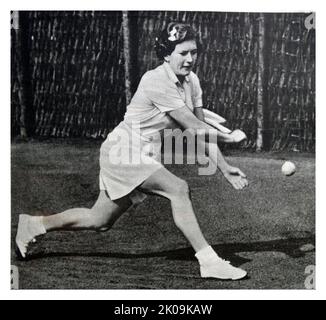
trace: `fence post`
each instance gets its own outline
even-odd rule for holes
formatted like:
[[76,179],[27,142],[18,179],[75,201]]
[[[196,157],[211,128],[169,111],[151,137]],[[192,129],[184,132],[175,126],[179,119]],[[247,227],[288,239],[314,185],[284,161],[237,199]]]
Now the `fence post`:
[[23,57],[22,43],[20,26],[21,24],[19,11],[11,11],[11,20],[12,18],[11,27],[15,33],[16,41],[16,46],[12,49],[17,51],[15,52],[17,59],[17,75],[19,86],[18,95],[19,107],[20,111],[19,120],[19,133],[21,138],[27,138],[26,121],[26,98],[24,92],[24,78]]
[[268,86],[269,76],[271,47],[270,20],[270,15],[265,13],[261,13],[258,19],[259,23],[258,42],[258,56],[259,62],[258,66],[257,101],[257,135],[256,150],[259,151],[266,150],[270,149],[271,139],[270,118],[269,99],[269,90]]
[[124,42],[125,75],[126,101],[127,105],[131,100],[132,96],[136,90],[138,85],[139,70],[138,59],[138,49],[139,45],[138,40],[138,11],[133,12],[123,11],[123,18],[122,22]]
[[131,89],[130,68],[130,39],[129,20],[128,11],[123,11],[122,17],[123,39],[124,62],[125,70],[125,92],[127,106],[130,103],[131,99]]
[[258,93],[257,102],[257,133],[256,150],[260,152],[263,148],[263,134],[264,112],[264,99],[263,80],[265,67],[264,54],[265,27],[265,22],[264,13],[260,13],[258,20],[259,24],[258,31],[258,72],[257,95]]

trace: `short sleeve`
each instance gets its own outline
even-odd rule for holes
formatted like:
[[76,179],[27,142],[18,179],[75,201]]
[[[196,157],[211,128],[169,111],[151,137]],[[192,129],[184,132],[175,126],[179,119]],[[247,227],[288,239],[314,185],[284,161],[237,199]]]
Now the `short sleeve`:
[[155,105],[162,113],[167,112],[175,110],[186,106],[185,102],[182,98],[176,86],[173,82],[169,81],[165,81],[165,79],[161,79],[148,77],[144,77],[142,80],[142,89],[146,96],[154,106]]
[[194,108],[203,107],[202,95],[202,91],[199,79],[196,74],[192,73],[192,77],[191,77],[193,89],[193,104]]

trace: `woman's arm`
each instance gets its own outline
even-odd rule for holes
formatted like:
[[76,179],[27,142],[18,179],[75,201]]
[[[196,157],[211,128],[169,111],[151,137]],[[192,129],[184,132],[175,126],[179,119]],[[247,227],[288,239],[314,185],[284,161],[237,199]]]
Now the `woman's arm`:
[[[197,118],[190,110],[186,105],[185,107],[169,112],[170,117],[180,124],[179,125],[185,129],[190,129],[196,136],[196,131],[200,130],[202,135],[204,129],[205,134],[213,135],[213,138],[217,138],[218,141],[227,142],[234,139],[231,134],[226,134],[221,132],[202,121]],[[248,182],[245,175],[242,171],[237,168],[231,166],[227,163],[222,154],[217,144],[207,143],[201,139],[199,139],[200,143],[204,143],[204,146],[210,157],[223,174],[227,180],[234,188],[238,190],[242,189],[248,185]]]
[[201,107],[198,107],[194,108],[194,113],[195,115],[199,120],[204,122],[205,117],[204,116],[203,108]]
[[197,130],[201,130],[202,134],[204,129],[204,131],[207,136],[209,135],[213,138],[220,142],[227,143],[233,143],[237,142],[234,135],[230,134],[223,133],[214,128],[198,118],[193,114],[187,106],[168,112],[169,116],[174,119],[182,128],[194,131],[195,135]]

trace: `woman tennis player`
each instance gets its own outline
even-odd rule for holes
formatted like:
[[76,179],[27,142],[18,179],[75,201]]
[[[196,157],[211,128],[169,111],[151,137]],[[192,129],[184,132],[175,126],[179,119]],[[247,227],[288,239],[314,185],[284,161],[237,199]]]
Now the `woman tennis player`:
[[[169,23],[156,40],[155,48],[158,57],[164,61],[160,66],[145,73],[132,100],[127,109],[124,119],[109,135],[101,147],[100,154],[99,196],[95,204],[91,209],[77,208],[49,216],[40,216],[20,215],[16,240],[18,252],[24,259],[27,254],[28,246],[37,236],[50,232],[60,230],[108,230],[120,216],[132,206],[142,202],[147,195],[157,195],[167,198],[171,204],[174,222],[194,249],[200,266],[200,273],[203,278],[238,280],[246,277],[246,272],[219,257],[203,236],[193,208],[188,184],[167,170],[164,166],[150,150],[155,150],[154,141],[155,133],[161,136],[164,129],[179,128],[190,131],[194,135],[200,130],[214,136],[221,143],[239,143],[246,137],[240,129],[227,134],[216,130],[205,122],[202,101],[202,92],[198,78],[192,71],[197,59],[197,46],[196,35],[191,26],[181,23]],[[206,151],[211,160],[231,185],[239,191],[249,185],[246,177],[239,169],[231,166],[224,159],[217,144],[201,139]],[[117,154],[122,154],[125,161],[117,161]],[[138,137],[138,143],[131,143],[132,137]],[[141,161],[134,161],[136,154],[141,156]],[[137,123],[137,131],[133,124]]]

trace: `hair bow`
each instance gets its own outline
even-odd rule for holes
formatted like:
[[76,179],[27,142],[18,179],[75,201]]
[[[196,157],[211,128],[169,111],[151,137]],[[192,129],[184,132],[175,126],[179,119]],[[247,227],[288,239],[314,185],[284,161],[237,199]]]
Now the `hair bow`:
[[178,40],[177,39],[176,34],[177,36],[177,30],[174,26],[173,29],[169,32],[169,36],[168,40],[173,42],[174,41]]

